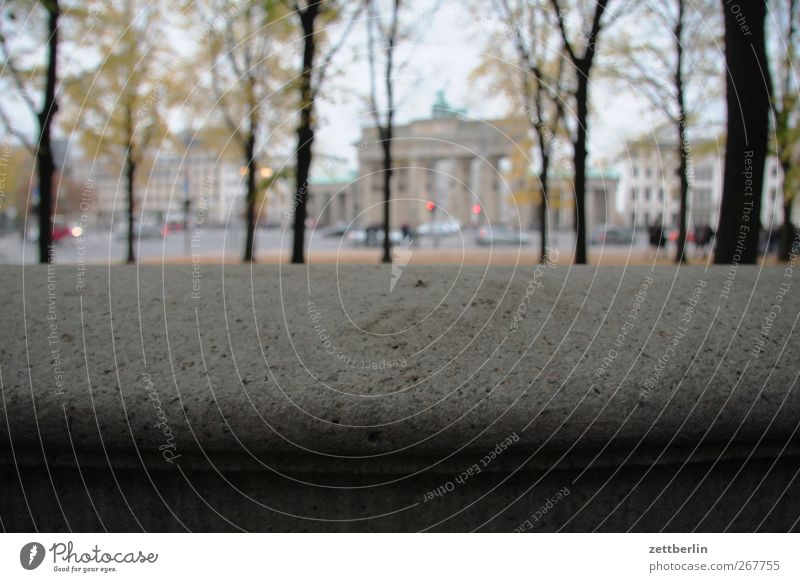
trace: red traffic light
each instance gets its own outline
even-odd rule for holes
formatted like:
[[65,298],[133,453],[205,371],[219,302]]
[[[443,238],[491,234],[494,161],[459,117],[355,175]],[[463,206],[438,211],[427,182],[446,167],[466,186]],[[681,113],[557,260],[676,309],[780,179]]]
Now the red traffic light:
[[482,212],[482,208],[481,205],[476,203],[477,204],[474,204],[472,208],[472,212],[477,215],[478,215]]
[[425,206],[427,210],[432,212],[433,211],[436,209],[436,203],[432,201],[427,201]]

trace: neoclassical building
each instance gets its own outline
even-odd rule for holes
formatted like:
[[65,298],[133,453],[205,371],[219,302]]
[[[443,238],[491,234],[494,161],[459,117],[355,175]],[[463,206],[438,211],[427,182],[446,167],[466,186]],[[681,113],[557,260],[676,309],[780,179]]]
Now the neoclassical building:
[[[523,119],[483,120],[469,117],[464,111],[450,107],[440,91],[430,117],[394,127],[391,220],[393,228],[406,223],[414,227],[431,220],[456,219],[464,226],[486,223],[536,228],[539,223],[538,203],[541,198],[538,180],[532,175],[527,121]],[[358,154],[358,170],[355,175],[325,176],[312,182],[309,209],[320,226],[353,220],[363,226],[382,223],[383,213],[383,151],[377,127],[364,128],[356,147]],[[616,176],[590,174],[587,184],[587,228],[597,223],[612,222],[617,181]],[[551,193],[548,205],[550,228],[567,229],[573,227],[574,191],[570,175],[556,173],[551,185]]]

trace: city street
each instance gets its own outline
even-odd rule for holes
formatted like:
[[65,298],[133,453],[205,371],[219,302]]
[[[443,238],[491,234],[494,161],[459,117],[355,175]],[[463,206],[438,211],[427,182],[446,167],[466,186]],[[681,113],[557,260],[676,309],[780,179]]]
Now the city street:
[[[136,243],[137,261],[142,264],[219,263],[236,263],[241,261],[244,233],[243,228],[207,228],[197,233],[176,232],[163,237],[144,238]],[[521,246],[511,245],[481,246],[477,244],[474,230],[465,230],[457,234],[444,236],[436,240],[431,237],[418,237],[412,247],[411,263],[420,264],[502,264],[529,263],[538,260],[538,232],[527,232],[531,243]],[[123,263],[126,255],[126,242],[122,233],[90,228],[84,239],[68,238],[56,244],[55,260],[57,264],[90,264]],[[375,263],[378,259],[381,249],[359,246],[339,237],[324,237],[319,230],[308,232],[309,247],[308,256],[310,263],[332,264]],[[648,264],[653,262],[653,253],[648,247],[646,233],[638,233],[634,245],[591,246],[591,262],[603,264]],[[258,229],[256,238],[257,260],[264,263],[286,262],[291,242],[291,232],[278,229]],[[37,261],[37,247],[33,240],[22,245],[19,234],[6,234],[0,238],[0,264],[31,264]],[[557,263],[570,263],[574,234],[568,231],[551,233],[551,247],[558,252]],[[672,259],[672,245],[659,253],[658,263],[669,263]]]

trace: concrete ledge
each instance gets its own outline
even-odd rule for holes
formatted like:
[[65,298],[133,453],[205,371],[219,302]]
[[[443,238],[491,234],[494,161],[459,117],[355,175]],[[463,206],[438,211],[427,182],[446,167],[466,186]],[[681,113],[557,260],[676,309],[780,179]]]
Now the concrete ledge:
[[1,268],[0,357],[4,419],[0,424],[2,488],[0,514],[7,529],[214,530],[514,530],[564,486],[571,492],[534,524],[544,530],[797,529],[800,399],[796,385],[800,344],[794,334],[800,307],[800,292],[791,269],[552,267],[409,267],[392,272],[390,267],[202,267]]

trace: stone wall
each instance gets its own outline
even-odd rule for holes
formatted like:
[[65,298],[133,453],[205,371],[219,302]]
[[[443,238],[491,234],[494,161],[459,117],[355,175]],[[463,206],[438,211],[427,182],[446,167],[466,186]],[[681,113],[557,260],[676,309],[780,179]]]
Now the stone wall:
[[739,267],[680,268],[531,266],[478,268],[397,266],[293,267],[201,266],[189,267],[37,267],[0,269],[0,365],[3,417],[0,426],[0,517],[6,531],[151,531],[555,531],[785,531],[798,529],[800,498],[797,430],[800,410],[797,382],[800,345],[794,331],[800,311],[800,293],[791,269]]

